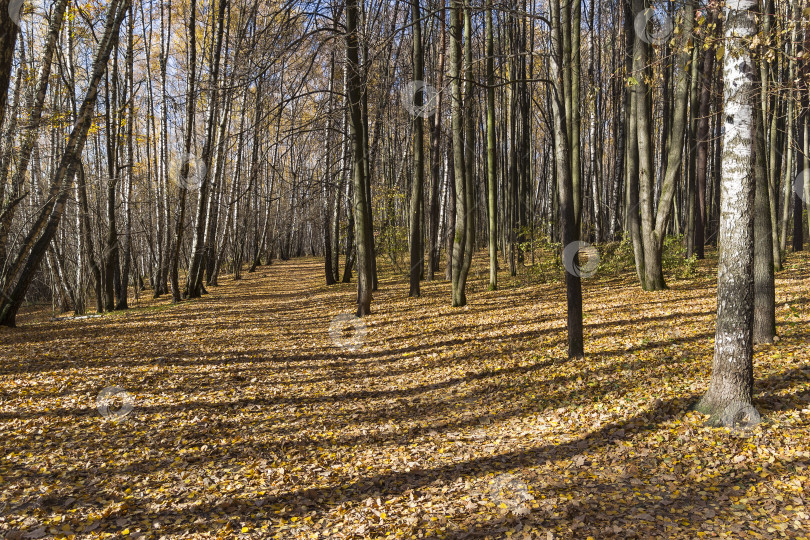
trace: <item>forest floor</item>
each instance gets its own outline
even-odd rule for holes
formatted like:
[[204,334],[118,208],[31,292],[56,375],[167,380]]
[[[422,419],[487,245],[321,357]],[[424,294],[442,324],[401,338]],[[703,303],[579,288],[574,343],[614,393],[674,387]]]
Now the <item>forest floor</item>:
[[[141,300],[133,310],[80,320],[49,320],[50,313],[32,309],[19,319],[19,329],[0,329],[0,533],[9,538],[506,538],[806,538],[810,537],[810,257],[791,254],[777,281],[778,344],[755,349],[756,405],[763,419],[753,430],[704,428],[705,417],[689,410],[708,385],[713,348],[716,278],[710,261],[699,264],[695,278],[669,280],[669,291],[642,293],[631,272],[598,275],[584,283],[586,360],[566,361],[564,288],[558,283],[524,285],[520,278],[506,279],[502,290],[488,293],[483,252],[471,276],[467,308],[451,309],[448,282],[423,283],[421,299],[407,299],[408,279],[389,271],[383,273],[360,348],[346,347],[346,334],[328,332],[333,318],[353,310],[354,285],[323,286],[322,262],[313,258],[274,263],[236,281],[226,277],[202,299],[169,306],[166,301]],[[112,386],[124,389],[117,405],[96,407],[100,391]]]

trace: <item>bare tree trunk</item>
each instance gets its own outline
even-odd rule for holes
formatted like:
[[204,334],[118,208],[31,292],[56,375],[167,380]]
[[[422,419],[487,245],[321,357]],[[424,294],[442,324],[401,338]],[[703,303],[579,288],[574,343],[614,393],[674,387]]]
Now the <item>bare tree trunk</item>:
[[[686,246],[686,258],[694,257],[695,249],[695,244],[697,213],[697,151],[696,146],[698,127],[698,115],[699,101],[698,82],[699,78],[698,73],[699,53],[702,48],[696,45],[693,49],[690,82],[689,129],[686,140],[688,149],[687,182],[685,209],[686,228],[685,232]],[[707,161],[708,159],[708,140],[707,142]],[[708,135],[708,119],[706,118]],[[705,201],[705,189],[704,191],[704,203]]]
[[[344,191],[348,185],[346,181],[348,141],[346,134],[348,127],[348,123],[346,89],[346,81],[347,73],[345,69],[343,71],[343,83],[341,91],[343,95],[341,111],[340,146],[339,175],[340,180],[336,192],[336,199],[333,206],[332,227],[331,235],[333,248],[333,261],[332,266],[334,273],[334,281],[337,282],[341,279],[340,270],[340,233],[341,213]],[[348,234],[353,234],[350,226]],[[346,258],[348,261],[349,255],[347,251]]]
[[454,136],[452,128],[448,137],[447,148],[447,152],[445,172],[445,204],[446,208],[445,217],[445,232],[444,236],[447,256],[445,272],[445,281],[452,281],[453,258],[455,238],[456,208],[456,195],[454,145]]
[[[700,78],[700,98],[697,129],[696,182],[696,197],[694,239],[695,256],[699,259],[704,259],[706,211],[706,183],[708,170],[709,130],[709,121],[712,92],[712,82],[714,78],[714,61],[716,54],[714,48],[710,48],[705,51],[703,59],[703,68]],[[714,9],[709,9],[706,24],[711,25],[715,18]]]
[[71,187],[73,176],[92,121],[99,83],[106,70],[109,57],[117,38],[121,23],[129,7],[129,0],[111,0],[108,10],[104,32],[99,43],[97,55],[94,61],[89,84],[73,129],[68,139],[58,167],[54,171],[47,199],[52,202],[44,206],[26,238],[15,260],[14,268],[20,268],[20,272],[10,275],[8,283],[13,285],[11,293],[0,298],[0,324],[11,327],[15,326],[16,316],[35,273],[38,268],[57,229],[64,211],[65,203]]
[[205,237],[204,266],[200,271],[200,275],[205,275],[205,285],[217,285],[216,271],[217,267],[217,258],[219,254],[217,239],[217,233],[219,226],[220,211],[224,188],[224,178],[226,165],[225,150],[227,135],[227,129],[231,118],[232,104],[232,96],[227,95],[225,111],[220,121],[214,171],[212,177],[213,190],[210,199]]
[[[182,234],[182,218],[172,228],[171,223],[169,176],[168,123],[169,119],[168,110],[169,95],[167,85],[167,70],[169,51],[169,46],[171,42],[171,23],[172,7],[171,0],[167,0],[165,4],[161,1],[161,44],[160,61],[161,83],[161,105],[160,172],[157,182],[162,189],[163,196],[159,199],[158,204],[161,219],[163,223],[163,235],[162,244],[163,248],[162,259],[159,264],[154,292],[155,298],[170,291],[168,282],[174,266],[175,252],[179,253],[179,242],[182,235],[178,234],[178,225]],[[185,215],[186,193],[181,187],[178,198],[178,205],[182,210],[184,219]],[[171,289],[174,303],[180,301],[179,283],[174,279],[175,286]],[[188,90],[193,90],[194,76],[188,80],[192,85]],[[165,32],[166,37],[164,42],[164,9],[166,14]],[[186,125],[190,135],[193,131],[193,125]],[[194,43],[196,48],[196,36],[192,36],[190,43]],[[189,65],[196,71],[196,62]],[[191,93],[187,92],[187,98],[191,98]],[[196,49],[193,53],[196,59]]]
[[[179,174],[179,206],[176,217],[174,245],[171,261],[170,279],[173,303],[181,302],[182,298],[179,282],[179,265],[180,251],[183,235],[191,153],[194,125],[196,98],[195,86],[196,80],[196,0],[190,0],[188,30],[189,48],[189,70],[186,97],[186,116],[183,152]],[[200,175],[195,162],[195,175]]]
[[[58,0],[54,6],[49,25],[45,46],[42,52],[42,58],[36,81],[33,95],[29,100],[27,107],[29,112],[19,149],[17,167],[12,178],[9,203],[5,205],[0,213],[0,264],[6,259],[8,237],[18,203],[25,197],[22,191],[33,148],[37,138],[52,67],[52,61],[64,17],[67,0]],[[5,62],[7,51],[9,63],[13,56],[13,46],[16,40],[17,26],[12,21],[6,20],[13,28],[8,34],[0,37],[0,67]],[[0,96],[0,123],[5,115],[7,97],[8,79],[11,69],[10,64],[7,71],[2,71],[0,75]],[[11,286],[13,280],[24,260],[19,258],[0,277],[0,286]],[[23,252],[30,250],[36,238],[31,236],[22,247]],[[8,10],[1,10],[0,25],[8,16]],[[3,42],[10,42],[12,48],[10,52],[2,49]],[[46,204],[48,209],[53,207],[54,201],[49,199]],[[7,151],[12,152],[10,147]]]
[[118,86],[119,78],[117,44],[115,44],[111,59],[112,63],[111,73],[106,77],[104,88],[105,92],[105,112],[104,117],[105,125],[106,141],[107,175],[105,180],[106,194],[106,214],[108,225],[107,234],[101,256],[104,302],[105,311],[112,312],[115,308],[115,298],[120,290],[119,257],[119,249],[116,212],[117,204],[117,187],[119,182],[121,169],[119,164],[120,131],[121,121],[118,100],[119,95]]
[[371,294],[374,280],[372,260],[374,255],[370,222],[367,179],[367,140],[364,134],[366,132],[363,111],[363,94],[359,53],[358,21],[359,13],[357,0],[347,0],[346,45],[347,92],[349,103],[351,135],[353,147],[354,185],[354,212],[358,277],[357,300],[357,316],[362,317],[370,314]]
[[[422,111],[424,104],[424,92],[421,87],[416,87],[413,104],[415,108],[413,119],[413,160],[414,174],[412,184],[410,219],[410,282],[409,297],[421,297],[420,282],[424,269],[424,235],[423,231],[424,213],[424,140]],[[420,0],[412,0],[413,50],[413,74],[415,81],[424,81],[424,64],[422,39]]]
[[651,272],[651,266],[645,260],[645,265],[648,272],[648,282],[653,279],[660,280],[659,288],[665,288],[661,263],[664,241],[672,211],[677,178],[681,169],[683,158],[683,143],[688,119],[687,112],[690,90],[690,84],[687,72],[692,56],[688,46],[694,23],[694,0],[687,0],[684,7],[684,38],[680,43],[681,53],[678,58],[680,68],[674,95],[675,101],[671,124],[670,142],[668,152],[661,148],[662,156],[666,153],[664,176],[655,217],[653,234],[651,239],[655,253],[655,270]]
[[712,375],[709,389],[696,408],[711,416],[710,424],[720,425],[728,408],[751,404],[753,389],[753,354],[752,331],[754,304],[754,211],[755,188],[752,156],[753,140],[755,132],[754,109],[755,100],[754,67],[748,48],[750,38],[756,33],[755,21],[756,0],[730,0],[725,7],[726,33],[726,52],[724,61],[725,93],[725,125],[722,173],[719,246],[721,245],[718,267],[718,302],[717,325]]
[[582,197],[583,193],[582,180],[581,147],[581,114],[580,110],[581,62],[581,23],[582,1],[566,2],[564,9],[571,9],[571,21],[570,30],[566,28],[565,33],[570,34],[570,38],[563,37],[564,42],[570,43],[570,73],[569,78],[571,82],[570,88],[571,92],[567,99],[570,104],[570,121],[567,126],[569,137],[573,207],[574,211],[574,226],[577,231],[577,239],[581,231],[582,213]]
[[207,214],[212,186],[212,177],[211,170],[218,122],[217,118],[220,102],[220,81],[221,55],[224,32],[224,25],[228,0],[220,0],[218,14],[212,25],[216,23],[216,37],[212,52],[211,65],[209,107],[206,131],[206,137],[202,152],[202,159],[205,169],[200,176],[200,182],[191,258],[189,266],[186,289],[188,298],[199,298],[203,291],[203,278]]
[[431,180],[429,204],[428,236],[428,261],[426,279],[431,282],[439,269],[439,263],[441,246],[439,216],[441,201],[440,189],[442,184],[441,162],[443,153],[441,141],[442,129],[442,107],[444,95],[443,82],[445,67],[447,36],[445,20],[446,11],[445,0],[441,0],[440,17],[441,38],[439,48],[437,84],[438,92],[436,96],[437,101],[435,110],[429,121],[431,132],[430,146],[431,150]]
[[795,156],[793,141],[795,124],[795,108],[796,92],[794,88],[796,76],[796,62],[795,58],[797,46],[799,21],[801,16],[801,9],[799,0],[791,0],[791,15],[793,22],[788,45],[788,76],[786,96],[787,106],[787,127],[785,131],[786,143],[785,145],[787,149],[783,182],[783,205],[780,228],[780,251],[785,253],[787,245],[787,233],[791,200],[795,203],[796,195],[792,195],[793,179],[793,171]]
[[476,206],[473,182],[475,170],[475,149],[476,117],[474,113],[475,106],[473,76],[472,42],[473,40],[471,6],[464,5],[464,28],[465,88],[464,94],[466,129],[464,140],[464,150],[465,168],[464,166],[466,209],[465,213],[466,225],[465,246],[463,263],[459,275],[459,287],[463,301],[462,305],[466,305],[466,284],[475,247],[475,212]]
[[[670,143],[668,152],[661,148],[662,154],[666,153],[666,167],[656,212],[654,185],[654,151],[647,81],[649,70],[648,65],[650,46],[645,39],[637,35],[634,46],[634,84],[633,88],[635,99],[639,161],[639,204],[641,216],[641,235],[643,264],[639,265],[639,252],[637,251],[637,270],[643,290],[654,291],[665,289],[662,264],[662,251],[672,209],[675,192],[675,183],[682,164],[684,136],[687,122],[687,108],[690,90],[687,68],[692,56],[688,46],[694,20],[694,4],[690,0],[684,7],[684,29],[678,61],[681,66],[675,92],[675,108],[671,126]],[[634,13],[641,13],[646,5],[644,0],[633,0]]]
[[86,255],[90,268],[93,281],[97,312],[102,312],[104,307],[103,302],[101,269],[94,253],[92,237],[92,230],[90,220],[90,210],[89,208],[84,167],[80,159],[76,165],[77,184],[76,187],[78,195],[78,212],[81,217],[81,225],[79,229],[80,235],[84,238],[83,242],[86,247]]
[[[754,107],[755,119],[755,166],[754,170],[755,182],[754,221],[754,296],[753,339],[754,343],[773,343],[776,333],[774,267],[770,207],[766,161],[766,150],[764,132],[764,117],[762,107]],[[756,72],[756,80],[761,83],[760,72]]]
[[490,281],[489,290],[497,290],[498,286],[497,279],[497,200],[496,196],[497,188],[496,155],[495,94],[494,52],[493,11],[493,0],[487,0],[486,25],[486,49],[487,105],[486,114],[487,159],[488,213],[488,233]]
[[[650,45],[637,35],[634,46],[634,63],[633,76],[635,80],[633,88],[636,104],[637,139],[639,159],[639,205],[643,261],[643,269],[637,269],[642,277],[641,283],[643,290],[656,291],[664,288],[662,269],[656,253],[653,239],[654,223],[653,181],[654,177],[654,153],[651,123],[651,115],[647,81],[650,77],[649,58]],[[645,8],[645,0],[633,0],[633,10],[637,17]]]
[[456,196],[455,211],[455,230],[452,261],[452,307],[460,307],[466,305],[465,283],[462,279],[465,256],[466,240],[467,235],[472,233],[467,228],[468,199],[467,194],[467,179],[465,171],[466,162],[465,158],[462,89],[462,26],[463,8],[460,0],[451,0],[451,21],[450,38],[451,62],[450,73],[452,88],[451,95],[453,146],[453,157],[455,177]]
[[594,239],[597,244],[602,241],[602,225],[601,202],[598,170],[599,166],[597,132],[597,118],[599,114],[599,102],[598,81],[595,66],[597,53],[596,46],[595,7],[595,2],[591,2],[589,7],[590,47],[588,72],[592,87],[590,102],[589,140],[590,160],[590,173],[592,192]]
[[351,283],[352,272],[356,262],[356,249],[354,239],[355,224],[353,206],[353,183],[348,184],[347,208],[348,220],[346,244],[346,256],[342,281],[344,283]]
[[3,283],[2,278],[7,256],[6,244],[11,225],[12,218],[5,215],[24,199],[24,194],[19,193],[21,186],[9,186],[11,190],[8,194],[8,199],[6,203],[6,189],[13,156],[13,146],[18,127],[18,119],[21,108],[21,91],[23,78],[23,67],[25,63],[24,47],[20,46],[20,64],[16,73],[12,108],[2,145],[0,161],[0,287]]
[[[564,248],[578,241],[578,230],[576,226],[571,168],[570,151],[566,123],[569,119],[566,115],[564,88],[554,85],[550,87],[554,127],[555,151],[562,240]],[[584,358],[581,281],[579,273],[567,268],[565,274],[567,302],[568,358]],[[551,40],[550,71],[552,80],[564,80],[565,76],[560,69],[567,67],[563,60],[566,41],[562,35],[571,31],[569,24],[563,25],[567,21],[565,17],[561,17],[561,9],[560,0],[552,0],[550,4],[551,18]],[[574,255],[573,264],[578,266],[578,256]]]
[[131,201],[134,177],[133,173],[134,161],[133,128],[136,120],[135,113],[134,74],[133,68],[134,44],[134,17],[131,5],[128,20],[126,66],[127,94],[129,98],[128,115],[126,126],[126,138],[127,160],[125,165],[126,173],[126,189],[124,193],[124,243],[122,247],[123,257],[123,263],[121,271],[121,287],[116,306],[117,311],[128,309],[128,286],[131,262],[132,210]]
[[332,144],[334,116],[335,112],[334,107],[335,78],[336,74],[335,67],[335,53],[333,50],[330,56],[329,78],[328,115],[325,136],[326,151],[324,156],[326,160],[322,191],[324,199],[323,218],[324,266],[326,285],[332,285],[336,283],[333,252],[339,249],[337,245],[333,245],[333,219],[335,215],[335,208],[338,204],[336,194],[340,191],[334,187],[334,176],[332,160],[333,149]]

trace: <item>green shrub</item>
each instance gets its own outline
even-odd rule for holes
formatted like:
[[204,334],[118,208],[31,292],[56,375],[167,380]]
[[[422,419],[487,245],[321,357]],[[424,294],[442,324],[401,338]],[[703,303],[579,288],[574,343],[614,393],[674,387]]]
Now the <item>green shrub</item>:
[[599,270],[601,272],[619,275],[628,271],[634,271],[635,265],[633,248],[632,243],[629,239],[628,235],[620,242],[612,242],[603,244],[599,246],[600,256],[601,260]]
[[670,274],[678,279],[687,279],[696,277],[697,273],[697,258],[693,255],[687,258],[683,235],[665,237],[662,258],[662,264],[664,272]]

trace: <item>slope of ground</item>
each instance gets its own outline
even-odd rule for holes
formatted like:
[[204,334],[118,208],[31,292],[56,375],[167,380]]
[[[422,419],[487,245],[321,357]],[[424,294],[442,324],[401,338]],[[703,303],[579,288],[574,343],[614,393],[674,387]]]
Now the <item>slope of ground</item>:
[[[557,283],[519,287],[507,280],[503,291],[487,292],[483,265],[473,272],[467,308],[450,309],[448,283],[424,283],[422,299],[406,299],[408,285],[403,276],[383,275],[361,345],[329,329],[334,317],[352,311],[354,285],[323,286],[321,262],[311,259],[276,262],[237,282],[227,279],[200,300],[174,306],[150,301],[129,312],[82,320],[49,321],[40,316],[21,317],[21,328],[0,330],[0,528],[7,538],[268,538],[503,538],[807,538],[810,447],[809,258],[791,255],[789,268],[777,277],[779,343],[756,348],[756,404],[763,421],[752,431],[704,428],[704,416],[688,411],[709,381],[714,331],[714,275],[705,265],[694,280],[672,280],[670,291],[643,294],[629,275],[596,277],[584,283],[586,360],[566,362],[564,289]],[[97,407],[99,392],[108,387],[124,388],[123,409]]]

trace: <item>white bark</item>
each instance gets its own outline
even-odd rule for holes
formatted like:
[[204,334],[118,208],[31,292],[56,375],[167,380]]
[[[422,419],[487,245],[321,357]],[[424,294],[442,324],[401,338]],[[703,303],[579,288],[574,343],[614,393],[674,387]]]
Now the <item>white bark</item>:
[[726,54],[724,60],[725,96],[725,132],[723,142],[719,244],[717,324],[712,378],[709,390],[701,403],[701,408],[717,419],[729,404],[739,401],[750,404],[753,384],[752,363],[753,354],[752,335],[754,289],[753,224],[754,184],[753,152],[755,88],[754,81],[754,66],[748,47],[750,39],[755,33],[754,10],[757,5],[757,0],[729,0],[725,9],[726,19]]

